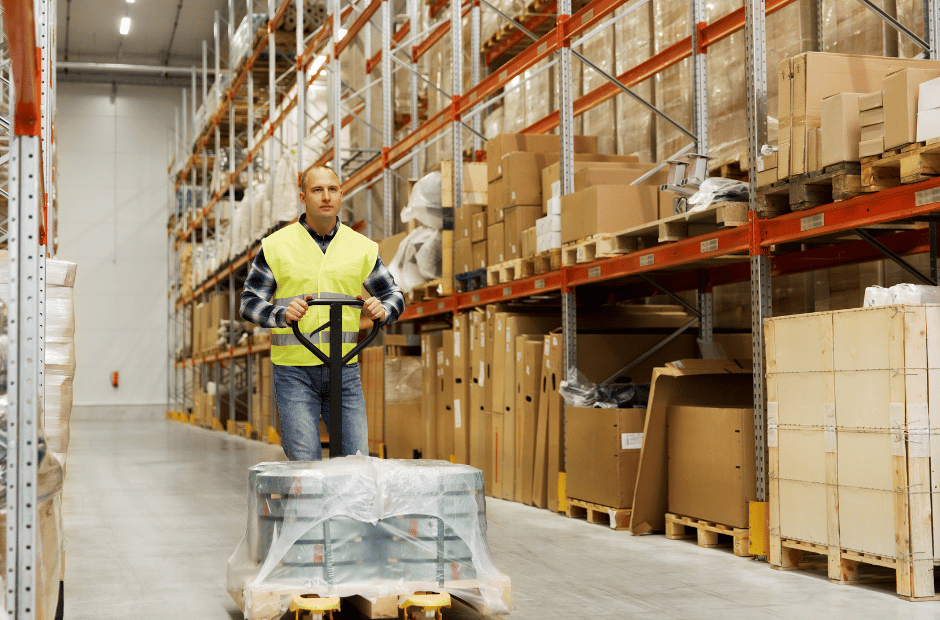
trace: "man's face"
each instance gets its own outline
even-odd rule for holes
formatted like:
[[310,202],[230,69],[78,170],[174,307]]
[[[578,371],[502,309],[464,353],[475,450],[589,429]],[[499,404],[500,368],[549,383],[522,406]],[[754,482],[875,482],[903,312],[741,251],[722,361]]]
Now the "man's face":
[[343,193],[337,177],[333,171],[328,169],[316,168],[307,173],[306,186],[306,192],[300,194],[301,201],[305,206],[308,221],[309,220],[331,221],[339,213]]

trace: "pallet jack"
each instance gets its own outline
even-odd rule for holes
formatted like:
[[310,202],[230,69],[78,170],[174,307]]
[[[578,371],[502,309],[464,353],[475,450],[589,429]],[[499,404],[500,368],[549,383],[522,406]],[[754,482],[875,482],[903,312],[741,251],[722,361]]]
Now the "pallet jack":
[[[346,355],[342,354],[342,311],[344,306],[355,306],[360,308],[365,304],[361,299],[310,299],[305,302],[309,305],[326,305],[330,308],[328,321],[315,330],[310,336],[329,328],[329,357],[321,351],[300,331],[297,320],[291,324],[292,330],[299,342],[324,363],[330,366],[330,423],[329,428],[330,446],[342,446],[343,435],[342,424],[342,368],[376,337],[380,329],[379,320],[373,320],[373,327],[369,334]],[[423,618],[442,620],[441,609],[451,607],[450,595],[446,593],[436,593],[420,592],[402,600],[399,605],[400,613],[408,620],[416,620]],[[295,619],[300,620],[301,612],[308,611],[310,620],[332,620],[334,612],[340,609],[339,597],[320,597],[316,595],[297,595],[292,598],[290,610],[295,612]]]

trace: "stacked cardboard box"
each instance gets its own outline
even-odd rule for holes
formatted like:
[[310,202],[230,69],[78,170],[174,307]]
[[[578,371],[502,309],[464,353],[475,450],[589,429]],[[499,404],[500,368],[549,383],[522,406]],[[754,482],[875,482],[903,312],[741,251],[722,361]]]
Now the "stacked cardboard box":
[[422,387],[421,409],[423,424],[422,424],[424,436],[421,451],[423,458],[432,459],[442,458],[437,453],[438,392],[436,387],[438,383],[438,354],[441,349],[443,335],[439,332],[429,332],[421,335]]
[[[473,244],[474,216],[484,213],[487,202],[487,165],[483,163],[464,163],[462,172],[463,188],[461,207],[454,212],[453,253],[453,274],[459,274],[481,268],[474,267],[472,243]],[[442,183],[442,206],[445,210],[454,207],[453,178],[453,167],[451,161],[442,161],[441,165]],[[446,239],[444,244],[446,249]]]
[[884,151],[884,121],[883,94],[881,90],[859,97],[859,118],[860,132],[859,157],[869,157],[879,155]]
[[778,66],[778,97],[779,147],[778,178],[784,179],[790,176],[812,171],[808,166],[815,150],[811,147],[817,137],[814,131],[821,127],[821,108],[823,99],[844,92],[873,92],[882,88],[882,81],[886,76],[906,68],[936,68],[935,61],[808,52],[781,61]]
[[940,320],[940,305],[909,305],[868,308],[782,317],[764,321],[767,358],[768,437],[770,480],[770,562],[776,566],[792,566],[800,549],[810,545],[828,555],[829,578],[842,582],[859,579],[858,563],[870,561],[897,569],[897,593],[916,598],[934,596],[933,564],[940,556],[940,494],[929,479],[940,457],[940,447],[931,438],[940,424],[930,406],[935,375],[940,367],[936,326]]
[[[486,221],[485,204],[480,205],[464,205],[455,211],[454,272],[458,274],[485,268]],[[475,247],[482,248],[482,253],[479,249],[474,251]],[[482,258],[482,261],[475,260],[475,255],[477,259]]]
[[383,364],[384,402],[384,438],[387,458],[414,458],[422,453],[425,437],[422,410],[422,364],[420,356],[403,356],[399,357],[386,357]]
[[370,454],[382,455],[382,447],[385,443],[385,413],[384,346],[372,346],[366,348],[359,354],[360,366],[360,376],[364,394],[367,418]]
[[[932,68],[920,69],[908,68],[889,75],[883,81],[883,97],[885,113],[884,130],[885,150],[894,149],[917,141],[917,115],[920,85],[925,82],[940,77],[940,62],[934,62]],[[927,105],[940,105],[936,101]]]
[[255,430],[262,436],[266,436],[271,423],[271,410],[273,398],[272,365],[270,355],[256,355],[254,366],[255,381],[253,385],[252,414],[250,421]]
[[940,79],[933,79],[920,84],[917,107],[917,117],[916,140],[920,143],[940,136]]
[[859,162],[859,144],[861,139],[859,99],[864,95],[857,93],[840,93],[823,99],[821,106],[821,117],[822,143],[820,167],[845,162]]

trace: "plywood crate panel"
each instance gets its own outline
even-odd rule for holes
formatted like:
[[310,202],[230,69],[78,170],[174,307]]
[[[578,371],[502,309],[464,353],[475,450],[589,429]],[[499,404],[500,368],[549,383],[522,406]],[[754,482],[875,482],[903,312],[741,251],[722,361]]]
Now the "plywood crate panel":
[[940,557],[940,512],[940,499],[929,481],[940,465],[939,414],[930,415],[929,396],[940,387],[928,381],[940,367],[940,305],[915,305],[856,309],[768,319],[764,324],[767,355],[768,434],[771,548],[769,562],[782,568],[793,564],[791,550],[806,542],[828,554],[830,579],[842,582],[851,581],[861,557],[896,568],[898,594],[915,599],[934,597],[933,566]]

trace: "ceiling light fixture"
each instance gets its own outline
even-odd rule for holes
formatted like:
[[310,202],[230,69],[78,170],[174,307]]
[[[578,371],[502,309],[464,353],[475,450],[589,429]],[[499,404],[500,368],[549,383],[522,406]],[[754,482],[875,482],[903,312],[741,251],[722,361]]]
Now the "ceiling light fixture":
[[129,33],[131,22],[130,17],[126,16],[122,18],[120,24],[120,35],[126,35]]
[[126,0],[127,3],[133,3],[136,1],[134,0]]

